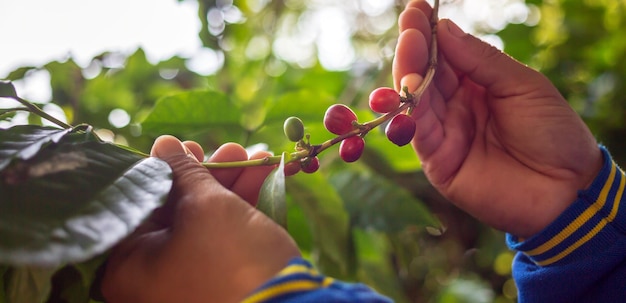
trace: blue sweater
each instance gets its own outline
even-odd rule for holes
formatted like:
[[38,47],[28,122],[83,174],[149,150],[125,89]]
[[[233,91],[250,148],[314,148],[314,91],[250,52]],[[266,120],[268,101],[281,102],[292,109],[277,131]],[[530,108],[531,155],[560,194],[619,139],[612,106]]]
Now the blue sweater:
[[[507,245],[518,252],[513,264],[513,276],[517,284],[519,303],[600,302],[626,302],[626,199],[624,192],[626,177],[623,172],[612,160],[605,148],[601,147],[604,155],[604,167],[588,189],[579,192],[577,200],[550,225],[541,232],[528,239],[522,240],[507,234]],[[303,302],[391,302],[391,300],[378,294],[363,284],[346,283],[321,275],[305,260],[299,258],[291,261],[289,265],[274,278],[265,284],[248,297],[244,302]]]
[[579,192],[577,200],[550,225],[537,235],[523,241],[507,234],[507,243],[510,248],[519,251],[513,263],[513,275],[519,290],[519,302],[626,302],[626,199],[624,192],[626,177],[621,169],[614,163],[606,149],[602,148],[604,155],[604,164],[602,170],[588,189]]

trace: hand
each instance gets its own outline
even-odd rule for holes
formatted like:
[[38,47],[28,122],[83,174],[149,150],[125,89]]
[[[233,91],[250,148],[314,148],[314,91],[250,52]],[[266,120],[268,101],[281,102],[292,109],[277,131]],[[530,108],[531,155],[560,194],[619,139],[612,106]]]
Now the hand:
[[[420,103],[413,112],[417,125],[417,132],[412,143],[423,164],[424,171],[431,182],[443,195],[465,211],[488,224],[521,237],[528,237],[542,230],[574,201],[578,190],[586,188],[601,169],[602,155],[590,131],[547,78],[476,38],[465,33],[450,20],[441,20],[438,24],[439,63],[436,76]],[[427,68],[431,32],[429,21],[432,9],[424,0],[410,2],[399,19],[400,35],[397,47],[393,73],[396,89],[403,85],[416,88]]]
[[[202,148],[195,142],[181,142],[170,136],[162,136],[155,141],[151,154],[168,162],[173,171],[173,186],[166,204],[160,208],[130,236],[113,250],[108,262],[102,285],[103,294],[109,303],[130,302],[136,303],[179,302],[238,302],[277,273],[294,257],[299,256],[297,247],[286,231],[250,205],[255,204],[262,183],[273,167],[253,167],[242,169],[223,169],[210,172],[199,163],[203,158]],[[247,160],[248,156],[241,146],[234,144],[225,144],[217,150],[209,161],[218,162]],[[258,153],[251,158],[263,158],[267,153]]]

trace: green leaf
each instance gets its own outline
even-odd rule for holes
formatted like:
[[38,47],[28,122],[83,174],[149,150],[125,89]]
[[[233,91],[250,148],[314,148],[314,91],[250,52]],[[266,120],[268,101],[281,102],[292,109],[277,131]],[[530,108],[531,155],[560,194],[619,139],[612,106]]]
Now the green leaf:
[[285,181],[284,166],[288,154],[283,152],[280,164],[266,179],[262,185],[257,206],[258,210],[262,212],[284,228],[287,229],[287,217],[286,196]]
[[377,129],[370,132],[366,137],[366,153],[375,153],[376,164],[385,165],[394,172],[401,173],[415,172],[421,169],[421,164],[414,150],[410,144],[400,147],[390,142],[384,134]]
[[7,281],[6,297],[7,303],[30,302],[37,303],[46,300],[51,289],[51,277],[57,269],[53,267],[49,268],[45,267],[35,267],[25,266],[10,269]]
[[350,215],[352,224],[357,227],[365,229],[373,229],[385,232],[399,232],[409,225],[422,226],[440,226],[439,222],[421,202],[413,197],[407,190],[376,175],[362,172],[350,171],[343,171],[331,176],[331,182],[343,199],[346,209]]
[[312,254],[315,259],[314,261],[319,269],[326,274],[338,278],[346,278],[351,276],[351,266],[354,262],[354,256],[350,253],[349,218],[343,207],[341,199],[335,190],[324,176],[320,172],[312,174],[298,174],[287,179],[287,187],[293,202],[299,205],[307,218],[313,237],[314,244]]
[[378,231],[370,230],[353,229],[352,231],[357,253],[359,268],[358,277],[360,281],[382,293],[392,298],[395,303],[410,302],[403,291],[401,283],[396,271],[397,262],[393,262],[389,256],[396,253],[389,244],[390,242],[387,235]]
[[269,107],[265,122],[266,124],[277,123],[281,125],[288,116],[295,116],[301,119],[304,123],[305,127],[310,123],[321,123],[325,112],[328,107],[336,102],[333,96],[323,92],[310,90],[297,90],[299,91],[289,92],[282,95],[272,104]]
[[13,86],[12,82],[8,81],[0,81],[0,97],[5,97],[18,98],[17,93],[14,86]]
[[219,128],[230,127],[238,130],[242,130],[240,125],[241,111],[232,104],[224,93],[213,91],[192,91],[171,95],[158,100],[151,112],[142,123],[142,127],[146,132],[159,134],[168,133],[177,133],[196,132],[204,130],[216,130]]
[[43,127],[32,125],[18,125],[6,130],[0,130],[0,170],[3,170],[6,166],[10,164],[13,159],[27,160],[34,156],[44,147],[49,144],[56,143],[71,130],[51,127]]
[[[0,172],[0,226],[0,263],[56,265],[62,263],[83,261],[107,250],[135,229],[152,211],[164,201],[171,185],[171,170],[166,163],[155,158],[145,158],[111,144],[94,141],[92,134],[88,133],[69,133],[55,143],[40,149],[26,160],[20,158]],[[23,146],[19,141],[2,145],[2,151],[7,149],[13,154],[20,153]],[[31,133],[40,134],[44,129],[33,127]],[[22,129],[18,129],[20,134],[27,135]],[[29,149],[33,145],[25,145],[24,149]]]
[[[385,168],[390,168],[395,172],[413,172],[421,168],[421,164],[415,152],[410,144],[400,147],[390,142],[384,132],[385,124],[383,124],[369,132],[365,138],[366,144],[365,154],[363,158],[369,157],[372,153],[373,159],[367,159],[371,165],[374,165],[380,169],[380,166],[385,166]],[[361,121],[370,121],[378,117],[370,109],[365,110],[354,110]]]
[[446,285],[437,296],[437,301],[442,303],[447,302],[470,303],[481,303],[494,302],[495,295],[493,290],[487,282],[471,277],[467,278],[461,277],[447,283]]

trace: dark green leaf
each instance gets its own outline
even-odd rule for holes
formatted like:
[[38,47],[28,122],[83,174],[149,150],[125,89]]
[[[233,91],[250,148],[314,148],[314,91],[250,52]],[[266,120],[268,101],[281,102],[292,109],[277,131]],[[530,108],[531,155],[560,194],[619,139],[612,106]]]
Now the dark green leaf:
[[74,266],[68,265],[58,270],[52,277],[52,289],[46,302],[82,303],[88,302],[89,298],[89,287],[85,287],[81,282],[81,276]]
[[233,127],[240,130],[241,111],[232,104],[224,94],[213,91],[193,91],[173,95],[160,99],[156,104],[152,111],[142,123],[142,127],[146,132],[159,134],[170,133],[199,132],[197,131],[216,129],[226,127]]
[[26,108],[10,108],[8,109],[1,109],[0,112],[0,120],[9,120],[11,119],[15,116],[16,112],[23,110],[26,110]]
[[277,223],[286,229],[287,227],[287,217],[286,198],[285,181],[284,166],[288,153],[283,153],[279,166],[267,177],[262,186],[259,197],[259,201],[257,205],[257,208]]
[[0,265],[0,303],[7,303],[6,292],[5,285],[7,285],[6,281],[8,281],[8,274],[9,268],[8,266]]
[[31,125],[18,125],[6,130],[0,130],[0,170],[3,170],[6,166],[10,164],[13,159],[27,160],[36,155],[40,150],[49,144],[56,143],[71,130],[67,129],[62,129],[51,127],[43,127]]
[[85,262],[69,264],[56,271],[52,277],[52,289],[46,303],[64,302],[65,303],[80,303],[95,302],[92,300],[99,300],[103,301],[99,290],[100,280],[103,275],[102,269],[104,262],[108,259],[108,254],[102,254]]
[[300,206],[308,220],[313,237],[314,243],[312,254],[314,256],[316,265],[326,274],[337,278],[348,277],[352,274],[349,267],[354,256],[350,255],[349,219],[343,207],[341,199],[334,189],[320,172],[313,174],[307,174],[301,173],[289,178],[287,187],[294,202]]
[[27,75],[27,73],[33,70],[36,70],[37,68],[33,66],[26,66],[24,67],[20,67],[10,72],[6,79],[13,81],[19,80],[23,78]]
[[51,288],[51,277],[57,269],[53,267],[49,268],[43,267],[15,267],[10,270],[7,279],[6,299],[8,303],[27,302],[31,302],[35,303],[42,302],[47,298]]
[[[105,251],[135,229],[142,220],[165,199],[171,185],[170,169],[166,163],[155,158],[145,158],[111,144],[94,141],[85,133],[69,133],[57,142],[37,151],[26,160],[13,161],[0,175],[0,239],[0,262],[11,264],[54,264],[83,261]],[[43,128],[32,128],[33,133],[39,134]],[[18,147],[9,145],[14,153]]]
[[9,97],[16,98],[17,94],[15,88],[12,83],[13,82],[7,81],[0,81],[0,97]]
[[421,202],[413,197],[403,188],[373,174],[351,171],[344,171],[331,176],[331,182],[344,200],[345,207],[349,214],[353,225],[365,229],[373,229],[386,232],[398,232],[410,225],[425,226],[439,226],[439,222]]

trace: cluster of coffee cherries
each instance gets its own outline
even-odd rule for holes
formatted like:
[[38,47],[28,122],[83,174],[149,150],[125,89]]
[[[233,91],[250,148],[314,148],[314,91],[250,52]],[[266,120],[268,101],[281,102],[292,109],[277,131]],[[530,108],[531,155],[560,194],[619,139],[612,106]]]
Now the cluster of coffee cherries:
[[[387,125],[385,129],[385,134],[390,141],[399,146],[403,146],[410,143],[415,134],[416,128],[415,120],[404,113],[397,113]],[[412,102],[412,97],[404,98],[399,95],[395,90],[385,87],[381,87],[372,91],[369,97],[369,107],[375,112],[383,114],[387,114],[397,110],[401,103],[406,102]]]
[[[310,147],[310,143],[304,141],[304,125],[300,118],[291,116],[284,121],[283,129],[286,136],[289,140],[296,143],[296,150],[308,150]],[[314,173],[319,169],[320,165],[319,158],[316,156],[308,156],[296,161],[292,161],[285,164],[284,172],[287,176],[295,174],[301,170],[306,173]],[[308,142],[308,135],[307,140]]]
[[[360,124],[354,111],[344,104],[334,104],[326,110],[323,121],[325,128],[330,132],[339,136],[341,143],[339,149],[339,154],[342,160],[349,163],[356,161],[361,157],[366,143],[363,138],[369,129],[365,124]],[[385,129],[385,134],[390,141],[399,146],[407,145],[412,139],[416,130],[416,125],[414,120],[405,113],[396,113],[390,120]],[[389,114],[399,109],[402,103],[409,101],[401,96],[392,88],[382,87],[372,91],[369,97],[369,106],[374,112],[382,114]],[[304,125],[298,117],[290,117],[284,121],[284,132],[288,139],[297,143],[296,148],[310,148],[309,142],[304,142]],[[316,155],[306,157],[300,160],[287,163],[285,167],[285,175],[296,174],[300,169],[306,173],[313,173],[319,169],[319,159]]]

